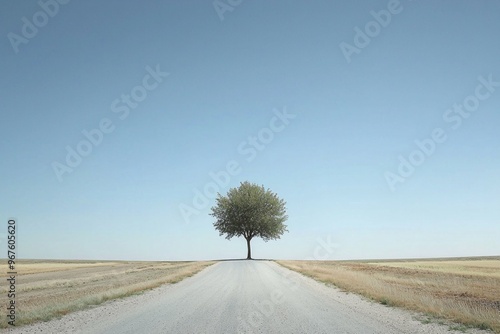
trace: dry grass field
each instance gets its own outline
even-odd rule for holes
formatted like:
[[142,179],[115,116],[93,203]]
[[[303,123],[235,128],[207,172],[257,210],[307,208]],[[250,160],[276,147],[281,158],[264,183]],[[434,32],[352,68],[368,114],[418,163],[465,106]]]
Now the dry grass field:
[[421,320],[425,322],[436,321],[443,319],[464,324],[463,328],[470,326],[491,330],[500,334],[500,257],[489,257],[487,258],[452,259],[416,260],[370,261],[276,261],[285,267],[302,273],[323,282],[334,285],[348,292],[355,292],[384,304],[402,307],[424,313],[428,316]]
[[[17,325],[29,324],[38,321],[43,321],[110,300],[127,296],[160,286],[167,283],[175,283],[198,272],[214,262],[166,262],[78,261],[20,260],[16,263],[18,272],[16,285]],[[3,263],[0,267],[0,278],[2,282],[0,293],[5,296],[7,292],[6,279],[7,265]],[[2,316],[0,328],[7,328],[6,316]]]

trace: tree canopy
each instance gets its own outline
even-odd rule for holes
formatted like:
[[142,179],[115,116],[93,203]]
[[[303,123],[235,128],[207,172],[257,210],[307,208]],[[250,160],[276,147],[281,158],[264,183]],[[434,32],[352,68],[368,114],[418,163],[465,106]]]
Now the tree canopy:
[[221,236],[225,235],[226,239],[242,236],[247,240],[247,259],[251,259],[251,254],[250,241],[255,237],[259,237],[266,241],[273,239],[279,239],[282,234],[287,231],[287,226],[283,224],[288,218],[285,207],[286,203],[270,190],[258,185],[247,182],[242,182],[238,188],[231,188],[225,196],[218,194],[217,203],[212,209],[210,215],[216,218],[214,226]]

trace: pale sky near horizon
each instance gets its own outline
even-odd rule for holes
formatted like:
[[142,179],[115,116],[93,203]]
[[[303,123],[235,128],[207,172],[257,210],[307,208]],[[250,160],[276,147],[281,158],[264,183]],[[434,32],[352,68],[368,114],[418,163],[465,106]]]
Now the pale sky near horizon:
[[[246,257],[245,239],[226,240],[215,231],[210,213],[214,190],[222,193],[246,180],[268,187],[287,202],[288,232],[277,241],[252,240],[254,258],[299,259],[360,259],[500,255],[500,42],[500,1],[235,1],[84,1],[0,1],[1,149],[0,217],[5,231],[9,217],[17,218],[19,258],[157,260],[196,260]],[[0,252],[6,254],[5,233],[1,233]]]

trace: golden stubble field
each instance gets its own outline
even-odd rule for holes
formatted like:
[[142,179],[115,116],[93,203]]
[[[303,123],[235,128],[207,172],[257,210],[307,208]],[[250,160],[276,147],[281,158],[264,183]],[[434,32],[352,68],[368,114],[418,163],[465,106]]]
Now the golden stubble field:
[[[157,287],[164,284],[175,283],[200,271],[215,262],[136,262],[114,261],[74,261],[40,260],[16,260],[18,274],[16,282],[16,294],[17,316],[16,325],[23,325],[39,321],[45,321],[78,310],[84,309],[93,305],[97,305],[108,300],[124,297]],[[5,296],[7,292],[6,279],[7,265],[3,263],[0,267],[0,278],[3,282],[0,293]],[[4,315],[0,324],[0,328],[7,328],[7,320]]]
[[373,261],[276,261],[285,267],[299,272],[325,283],[334,285],[348,292],[354,292],[390,306],[397,306],[424,313],[427,317],[421,320],[425,322],[438,321],[442,319],[458,322],[464,325],[487,329],[500,333],[500,257],[479,258],[418,260]]

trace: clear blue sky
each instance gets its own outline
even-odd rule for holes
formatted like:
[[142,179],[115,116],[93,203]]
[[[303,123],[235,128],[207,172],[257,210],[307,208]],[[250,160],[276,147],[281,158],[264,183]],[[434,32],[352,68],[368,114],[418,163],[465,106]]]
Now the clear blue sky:
[[[5,227],[10,216],[17,219],[20,258],[167,260],[194,260],[245,257],[247,248],[243,239],[224,240],[214,229],[209,207],[214,204],[210,173],[224,171],[230,161],[238,166],[227,184],[216,186],[222,194],[246,179],[271,189],[287,201],[289,232],[276,242],[253,241],[253,257],[292,259],[318,258],[341,259],[500,255],[500,42],[500,3],[495,1],[248,1],[219,2],[216,9],[212,1],[73,1],[55,6],[51,0],[44,10],[37,1],[0,1],[1,147],[0,217]],[[67,165],[68,149],[90,153]],[[95,146],[82,133],[101,127],[108,132],[100,136],[94,132]],[[328,254],[320,246],[328,240],[336,244]],[[291,115],[284,121],[275,117],[277,113]],[[205,204],[195,190],[208,194]],[[415,140],[427,145],[421,150]]]

